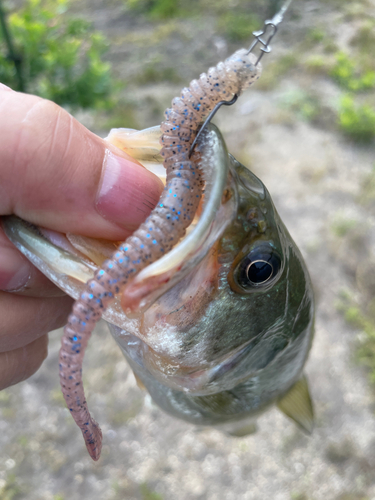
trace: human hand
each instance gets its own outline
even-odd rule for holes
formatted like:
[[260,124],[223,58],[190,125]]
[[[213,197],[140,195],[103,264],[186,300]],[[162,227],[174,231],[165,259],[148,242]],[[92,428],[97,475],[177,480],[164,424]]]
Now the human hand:
[[[36,225],[59,231],[118,241],[126,239],[150,212],[159,199],[163,186],[159,179],[126,154],[89,131],[64,110],[53,103],[34,96],[15,92],[0,84],[0,216],[14,214]],[[0,390],[28,378],[39,368],[47,354],[48,332],[64,325],[72,305],[72,300],[62,292],[37,270],[9,241],[0,226]],[[147,195],[147,206],[144,202]]]

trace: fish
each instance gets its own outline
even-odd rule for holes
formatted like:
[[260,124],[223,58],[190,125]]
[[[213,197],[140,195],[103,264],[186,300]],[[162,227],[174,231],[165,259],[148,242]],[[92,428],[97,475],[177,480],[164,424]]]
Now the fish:
[[[252,432],[254,419],[274,404],[308,434],[312,432],[314,418],[312,402],[303,369],[313,340],[314,302],[311,280],[301,254],[277,212],[268,191],[260,179],[228,153],[223,137],[215,125],[209,125],[199,145],[202,162],[207,160],[209,167],[200,211],[184,236],[168,255],[145,268],[108,307],[103,316],[141,386],[147,390],[156,404],[170,415],[197,425],[215,426],[231,434],[240,436]],[[2,224],[8,237],[26,257],[59,287],[74,298],[79,297],[86,283],[113,251],[114,243],[75,235],[62,235],[32,225],[14,216],[3,217]],[[112,130],[107,139],[161,176],[160,126],[142,131]]]

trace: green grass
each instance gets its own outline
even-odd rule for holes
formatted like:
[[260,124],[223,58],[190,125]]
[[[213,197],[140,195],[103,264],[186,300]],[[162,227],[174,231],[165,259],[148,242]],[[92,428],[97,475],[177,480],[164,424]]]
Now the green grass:
[[350,56],[343,52],[338,52],[336,55],[336,62],[331,71],[331,75],[336,82],[345,90],[356,92],[370,90],[375,88],[375,69],[371,69],[360,67],[355,63],[355,59],[352,55]]
[[374,21],[366,21],[357,31],[351,41],[353,49],[350,54],[342,51],[335,52],[334,61],[332,66],[325,62],[325,58],[311,56],[307,63],[307,67],[314,72],[324,74],[326,70],[328,74],[344,92],[341,97],[336,111],[337,117],[337,125],[340,131],[355,142],[362,143],[371,143],[375,138],[375,106],[373,95],[375,88],[375,65],[371,50],[375,42]]
[[354,96],[347,94],[341,98],[338,113],[338,123],[342,132],[354,141],[364,143],[371,143],[375,138],[375,108],[370,104],[357,104]]

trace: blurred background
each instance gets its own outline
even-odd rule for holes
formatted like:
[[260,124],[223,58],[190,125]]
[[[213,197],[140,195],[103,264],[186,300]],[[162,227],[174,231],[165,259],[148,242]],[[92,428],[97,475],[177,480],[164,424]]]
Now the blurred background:
[[[267,186],[282,217],[305,257],[313,281],[317,303],[316,336],[306,369],[316,413],[316,426],[312,437],[307,437],[274,408],[258,420],[258,433],[242,438],[227,437],[213,428],[197,428],[164,415],[139,388],[103,322],[96,330],[85,357],[84,376],[88,399],[104,434],[103,454],[98,464],[91,461],[66,407],[59,389],[57,356],[61,331],[51,333],[49,357],[39,372],[29,380],[0,393],[0,500],[59,500],[92,499],[115,500],[223,499],[324,500],[375,500],[375,55],[375,0],[295,0],[273,42],[273,51],[263,59],[263,77],[232,107],[220,110],[215,120],[224,135],[230,152],[262,179]],[[159,124],[172,98],[191,80],[242,46],[249,46],[254,31],[282,5],[278,0],[74,0],[0,1],[0,81],[16,89],[44,96],[64,106],[90,129],[104,137],[112,127],[144,128]]]

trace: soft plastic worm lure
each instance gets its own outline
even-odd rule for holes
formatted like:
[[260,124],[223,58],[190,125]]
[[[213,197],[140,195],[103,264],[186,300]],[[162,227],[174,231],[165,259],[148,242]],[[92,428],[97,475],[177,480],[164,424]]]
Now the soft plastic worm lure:
[[[86,284],[84,291],[74,305],[63,335],[60,353],[60,378],[63,395],[73,417],[82,432],[89,454],[94,460],[98,460],[101,450],[102,434],[99,426],[90,415],[85,398],[82,381],[82,365],[85,349],[94,327],[115,295],[121,293],[125,286],[137,273],[169,251],[184,234],[185,230],[192,221],[201,198],[204,174],[199,168],[199,155],[191,152],[195,145],[194,141],[201,122],[206,118],[210,119],[222,103],[227,103],[260,77],[260,67],[258,63],[262,54],[269,51],[268,43],[276,31],[277,22],[267,21],[264,31],[255,33],[255,44],[260,43],[262,52],[258,58],[250,52],[253,48],[239,50],[226,60],[191,82],[189,87],[182,90],[181,95],[172,101],[172,108],[166,110],[165,115],[166,120],[162,124],[161,153],[167,173],[165,189],[156,207],[148,218],[118,249],[109,260],[105,261],[92,280]],[[270,24],[273,31],[266,43],[260,38]]]

